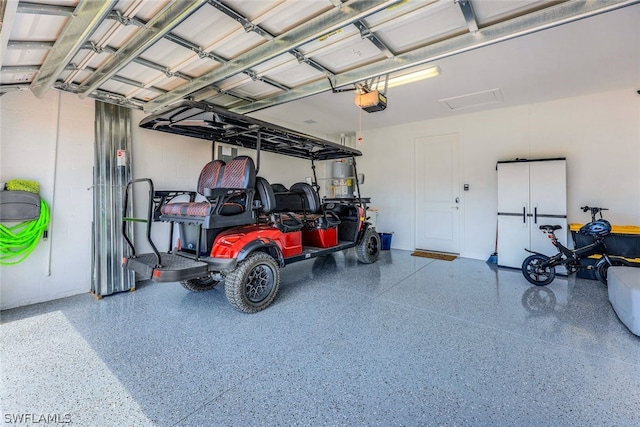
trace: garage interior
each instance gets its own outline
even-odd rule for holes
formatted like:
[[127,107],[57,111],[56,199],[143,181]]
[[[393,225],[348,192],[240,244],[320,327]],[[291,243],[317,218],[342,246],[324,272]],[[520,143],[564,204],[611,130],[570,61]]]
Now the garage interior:
[[[9,1],[0,2],[0,181],[35,180],[52,212],[47,236],[21,264],[0,266],[0,303],[2,326],[2,408],[4,424],[31,424],[45,420],[82,425],[522,425],[638,425],[640,340],[617,318],[603,283],[574,275],[559,276],[547,287],[532,286],[518,269],[498,267],[487,260],[497,251],[498,163],[518,159],[566,158],[566,223],[589,222],[580,206],[606,206],[605,216],[613,225],[640,225],[640,8],[639,1],[457,0],[192,0]],[[235,312],[226,302],[223,289],[193,294],[177,284],[133,283],[118,289],[114,277],[122,278],[117,238],[100,247],[94,237],[119,202],[101,198],[105,187],[121,189],[121,183],[96,182],[98,165],[116,162],[115,151],[100,155],[97,142],[107,121],[129,127],[125,155],[130,178],[152,178],[157,188],[194,189],[203,165],[232,147],[137,127],[145,117],[184,99],[210,104],[361,150],[357,169],[366,175],[361,193],[371,198],[377,232],[392,233],[391,245],[374,264],[359,264],[351,250],[285,266],[278,298],[266,311],[250,315]],[[263,152],[260,175],[289,186],[311,175],[308,163]],[[422,215],[421,192],[446,197],[447,222]],[[334,192],[331,163],[318,163],[322,197]],[[412,256],[417,248],[456,254],[453,262]],[[104,107],[118,107],[119,117],[104,118]],[[161,222],[152,231],[157,238],[167,231]],[[375,94],[373,105],[363,105],[364,94]],[[238,154],[254,155],[253,151],[237,146]],[[430,150],[446,142],[447,151]]]

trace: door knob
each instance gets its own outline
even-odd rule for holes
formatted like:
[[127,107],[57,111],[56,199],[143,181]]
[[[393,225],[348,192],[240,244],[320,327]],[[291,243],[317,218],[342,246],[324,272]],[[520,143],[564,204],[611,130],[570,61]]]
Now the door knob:
[[455,203],[459,203],[460,200],[459,197],[456,197],[455,199]]

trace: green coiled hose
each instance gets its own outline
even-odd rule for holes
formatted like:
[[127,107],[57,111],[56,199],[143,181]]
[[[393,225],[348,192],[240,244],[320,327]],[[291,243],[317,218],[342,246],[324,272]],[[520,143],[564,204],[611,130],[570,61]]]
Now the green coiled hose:
[[8,228],[0,223],[0,265],[9,265],[18,264],[28,257],[34,249],[39,241],[42,237],[47,237],[47,229],[50,218],[49,209],[44,200],[40,200],[40,214],[38,219],[30,221],[26,221]]

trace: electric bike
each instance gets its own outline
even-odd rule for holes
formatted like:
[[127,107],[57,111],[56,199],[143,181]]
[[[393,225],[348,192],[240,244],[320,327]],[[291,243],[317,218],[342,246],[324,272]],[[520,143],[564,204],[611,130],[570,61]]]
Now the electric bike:
[[[539,286],[549,285],[554,280],[556,273],[556,266],[564,266],[568,274],[572,274],[583,268],[591,269],[595,268],[595,274],[598,280],[606,285],[608,267],[613,266],[633,265],[622,257],[607,254],[607,249],[604,241],[606,236],[611,233],[611,226],[609,222],[602,218],[602,213],[606,208],[584,206],[580,208],[585,212],[591,211],[591,222],[581,227],[578,233],[592,237],[594,242],[572,250],[564,246],[556,237],[555,232],[563,227],[556,225],[543,225],[539,227],[542,232],[547,233],[549,238],[559,252],[551,257],[543,254],[526,249],[524,250],[533,254],[524,260],[521,270],[524,276],[530,283]],[[600,259],[594,266],[581,264],[581,260],[596,254],[602,255]],[[600,218],[596,219],[598,213]]]

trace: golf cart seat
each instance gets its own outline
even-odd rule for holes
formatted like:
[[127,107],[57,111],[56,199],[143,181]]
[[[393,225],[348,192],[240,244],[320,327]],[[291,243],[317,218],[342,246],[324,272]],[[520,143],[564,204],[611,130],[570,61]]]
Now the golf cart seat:
[[273,183],[275,184],[271,184],[272,189],[274,193],[287,193],[289,190],[283,184],[277,183]]
[[339,218],[330,211],[328,216],[324,210],[317,191],[310,185],[304,182],[300,182],[292,185],[288,191],[282,184],[273,184],[276,201],[276,209],[281,212],[286,211],[295,213],[300,220],[305,224],[306,228],[318,229],[323,229],[334,226],[337,226],[340,222]]
[[290,190],[281,184],[276,184],[272,185],[276,203],[276,210],[280,212],[311,213],[317,213],[321,206],[318,194],[311,186],[305,183],[297,183],[292,186]]
[[255,197],[255,201],[260,202],[256,204],[258,212],[264,214],[268,214],[272,213],[275,209],[275,198],[274,193],[271,186],[266,179],[261,177],[257,177],[255,186],[256,192]]
[[195,193],[191,192],[189,202],[171,202],[171,199],[160,206],[160,220],[170,222],[201,225],[204,229],[254,223],[254,217],[252,208],[256,178],[254,162],[249,156],[238,156],[226,164],[218,159],[209,163],[202,169],[198,182],[197,193],[207,199],[203,201],[195,201]]
[[257,209],[259,213],[263,215],[262,219],[271,223],[283,232],[297,231],[303,228],[304,224],[292,212],[279,212],[276,208],[276,198],[273,190],[273,186],[269,185],[268,181],[261,177],[256,177],[256,194],[255,198],[259,203]]

